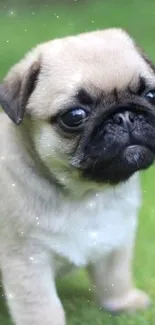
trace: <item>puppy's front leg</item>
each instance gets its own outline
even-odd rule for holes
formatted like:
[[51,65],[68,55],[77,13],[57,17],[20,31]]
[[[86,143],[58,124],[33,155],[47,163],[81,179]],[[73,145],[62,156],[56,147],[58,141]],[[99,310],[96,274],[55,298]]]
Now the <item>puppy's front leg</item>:
[[1,267],[4,287],[10,311],[15,325],[65,325],[65,318],[63,308],[57,295],[55,285],[50,266],[50,260],[46,254],[34,254],[30,253],[30,255],[26,257],[25,255],[14,255],[13,253],[9,253],[6,257],[2,259]]
[[101,307],[102,307],[113,313],[125,310],[133,311],[137,309],[142,309],[148,307],[150,301],[147,295],[143,292],[135,288],[132,281],[132,274],[131,270],[132,266],[132,247],[125,247],[116,251],[105,257],[99,261],[95,264],[90,266],[88,270],[94,285],[96,297]]

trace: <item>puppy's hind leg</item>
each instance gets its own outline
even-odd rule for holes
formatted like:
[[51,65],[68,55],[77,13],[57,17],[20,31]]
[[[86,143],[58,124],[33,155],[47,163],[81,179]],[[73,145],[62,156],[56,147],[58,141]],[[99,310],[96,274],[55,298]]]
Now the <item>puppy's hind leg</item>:
[[93,265],[89,266],[88,271],[94,285],[95,290],[95,294],[100,306],[112,313],[116,313],[125,310],[133,312],[138,309],[145,309],[150,305],[150,301],[148,297],[145,293],[140,290],[135,288],[132,281],[132,270],[131,272],[132,264],[132,248],[131,246],[125,247],[118,250],[105,257]]

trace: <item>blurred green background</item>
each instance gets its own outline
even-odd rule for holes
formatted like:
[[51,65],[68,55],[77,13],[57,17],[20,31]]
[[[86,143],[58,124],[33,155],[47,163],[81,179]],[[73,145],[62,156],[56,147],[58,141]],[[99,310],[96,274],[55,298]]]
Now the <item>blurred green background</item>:
[[[38,1],[23,0],[14,1],[0,0],[0,79],[2,79],[10,66],[16,62],[32,47],[41,42],[57,37],[98,29],[109,27],[123,27],[132,35],[143,49],[147,52],[151,59],[155,61],[155,0],[129,0],[131,1],[115,0],[86,0]],[[89,281],[84,271],[79,271],[75,274],[64,279],[58,283],[59,292],[65,306],[69,325],[99,325],[103,324],[110,325],[155,325],[155,167],[142,174],[143,205],[140,216],[140,224],[138,232],[134,265],[135,282],[141,288],[145,290],[150,294],[153,303],[151,308],[148,311],[129,316],[129,315],[112,316],[100,310],[94,303]],[[8,325],[12,324],[8,315],[3,293],[1,291],[0,300],[0,325]]]

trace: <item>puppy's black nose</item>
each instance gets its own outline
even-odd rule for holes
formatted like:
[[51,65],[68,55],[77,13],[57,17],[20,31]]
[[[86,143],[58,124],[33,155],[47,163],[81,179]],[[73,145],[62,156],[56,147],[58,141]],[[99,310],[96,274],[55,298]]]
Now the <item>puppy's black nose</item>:
[[121,125],[125,127],[129,127],[134,121],[134,113],[129,111],[125,111],[123,112],[119,113],[121,112],[115,114],[113,117],[114,122],[119,125]]

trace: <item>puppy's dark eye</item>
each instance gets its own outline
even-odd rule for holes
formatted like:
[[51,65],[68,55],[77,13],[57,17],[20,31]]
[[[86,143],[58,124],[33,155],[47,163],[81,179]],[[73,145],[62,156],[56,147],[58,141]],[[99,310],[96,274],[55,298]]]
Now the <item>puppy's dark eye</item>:
[[82,128],[83,124],[88,116],[88,111],[85,110],[85,109],[79,107],[71,109],[66,112],[59,115],[58,122],[60,126],[65,130],[63,131],[73,132],[80,131]]
[[155,105],[155,90],[152,90],[150,91],[145,94],[145,98],[153,105]]

